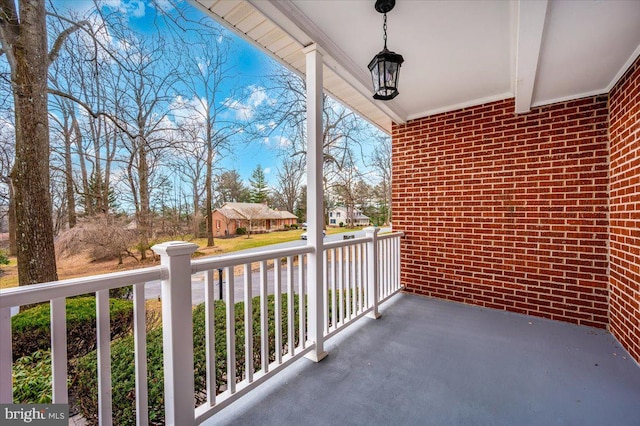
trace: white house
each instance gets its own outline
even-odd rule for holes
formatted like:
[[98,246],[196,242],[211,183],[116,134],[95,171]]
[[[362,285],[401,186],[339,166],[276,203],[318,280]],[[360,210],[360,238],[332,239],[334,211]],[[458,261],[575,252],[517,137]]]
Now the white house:
[[329,226],[340,226],[341,223],[345,225],[351,224],[351,223],[355,226],[368,226],[370,223],[370,218],[364,215],[361,210],[357,209],[357,208],[350,211],[345,207],[336,207],[329,212]]

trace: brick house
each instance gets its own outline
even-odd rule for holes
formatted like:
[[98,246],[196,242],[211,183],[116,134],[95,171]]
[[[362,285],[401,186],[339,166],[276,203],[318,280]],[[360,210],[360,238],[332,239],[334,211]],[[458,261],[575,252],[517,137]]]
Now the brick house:
[[393,193],[394,228],[403,230],[402,275],[407,291],[430,296],[602,328],[608,328],[636,359],[640,362],[640,216],[640,151],[638,126],[640,122],[640,57],[633,64],[608,93],[530,109],[529,113],[515,115],[513,98],[409,121],[405,124],[393,126]]
[[254,233],[262,233],[286,229],[286,227],[297,223],[298,218],[293,213],[271,209],[266,204],[252,203],[245,203],[229,202],[214,211],[212,215],[214,236],[217,237],[236,234],[238,228],[244,228]]

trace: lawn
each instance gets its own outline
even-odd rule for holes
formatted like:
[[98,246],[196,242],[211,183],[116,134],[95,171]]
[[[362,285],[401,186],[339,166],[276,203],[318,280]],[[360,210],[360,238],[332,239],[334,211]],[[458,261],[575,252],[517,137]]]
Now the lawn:
[[[299,240],[304,229],[250,235],[248,239],[246,235],[229,238],[215,238],[213,247],[206,247],[207,242],[206,238],[192,240],[199,248],[196,253],[198,257],[215,255],[255,248],[291,241]],[[82,255],[57,260],[58,274],[60,279],[65,279],[127,270],[156,265],[159,261],[138,262],[131,258],[126,258],[123,265],[118,265],[116,260],[93,262]],[[10,264],[0,268],[3,272],[0,276],[0,289],[18,286],[17,266],[15,257],[10,257]],[[329,235],[347,232],[352,232],[357,229],[341,228],[329,228],[326,233]]]

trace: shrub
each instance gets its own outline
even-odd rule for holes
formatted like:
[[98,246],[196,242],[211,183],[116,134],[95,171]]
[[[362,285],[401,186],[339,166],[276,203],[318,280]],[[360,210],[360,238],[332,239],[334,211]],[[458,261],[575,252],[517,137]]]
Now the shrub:
[[56,239],[56,251],[58,256],[63,257],[86,253],[92,261],[117,259],[121,265],[123,256],[136,257],[129,249],[137,240],[137,232],[133,229],[128,229],[126,220],[110,215],[98,215],[92,217],[82,218],[75,227],[62,232]]
[[[135,390],[134,345],[133,337],[129,336],[112,343],[113,421],[119,425],[135,425]],[[148,333],[147,338],[149,424],[164,424],[164,407],[162,329],[158,328]],[[90,424],[98,424],[97,413],[98,404],[96,355],[95,351],[81,358],[78,363],[76,381],[72,391],[81,412]],[[205,309],[203,303],[193,310],[194,338],[194,372],[196,404],[199,405],[206,401],[206,366]],[[224,301],[215,301],[216,387],[216,393],[224,392],[226,385],[226,314]],[[240,381],[245,375],[244,335],[244,302],[235,303],[236,327],[236,381]],[[253,312],[253,357],[255,370],[261,369],[260,328],[260,313],[259,309],[260,297],[255,297],[252,302]],[[275,359],[275,339],[274,296],[268,296],[269,325],[268,329],[270,362]],[[282,310],[283,348],[287,348],[287,296],[282,296]],[[297,295],[295,319],[296,345],[299,338],[298,334]]]
[[247,233],[247,229],[243,227],[240,227],[236,229],[236,234],[239,235],[246,235]]
[[13,402],[16,404],[50,404],[52,400],[51,384],[52,380],[51,365],[51,354],[49,350],[39,350],[30,355],[19,358],[14,364],[12,373],[13,381]]
[[296,231],[299,227],[299,225],[294,223],[295,224],[291,224],[290,227],[290,229],[296,229]]
[[133,297],[133,286],[123,286],[125,287],[121,287],[110,289],[109,292],[109,297],[111,298],[122,299],[132,299]]
[[[29,356],[39,350],[47,350],[51,347],[50,322],[50,303],[45,303],[16,314],[12,319],[13,356],[16,361],[19,357]],[[96,348],[96,316],[95,297],[68,298],[66,305],[68,358],[73,359],[85,355]],[[111,334],[113,339],[129,334],[133,321],[133,307],[131,301],[119,299],[110,299]]]
[[0,265],[7,265],[9,264],[9,260],[5,252],[1,250],[0,251]]

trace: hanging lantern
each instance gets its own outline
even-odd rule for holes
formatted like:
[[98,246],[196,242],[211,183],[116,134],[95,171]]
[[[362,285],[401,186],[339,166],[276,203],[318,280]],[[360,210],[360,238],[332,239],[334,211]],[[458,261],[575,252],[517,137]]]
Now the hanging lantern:
[[398,83],[400,67],[404,60],[402,55],[398,54],[387,49],[387,18],[386,13],[393,9],[395,5],[395,0],[376,0],[375,9],[380,13],[384,13],[384,22],[383,26],[384,36],[384,47],[382,51],[375,55],[368,66],[371,73],[374,90],[373,98],[379,100],[390,100],[394,98],[398,95]]

